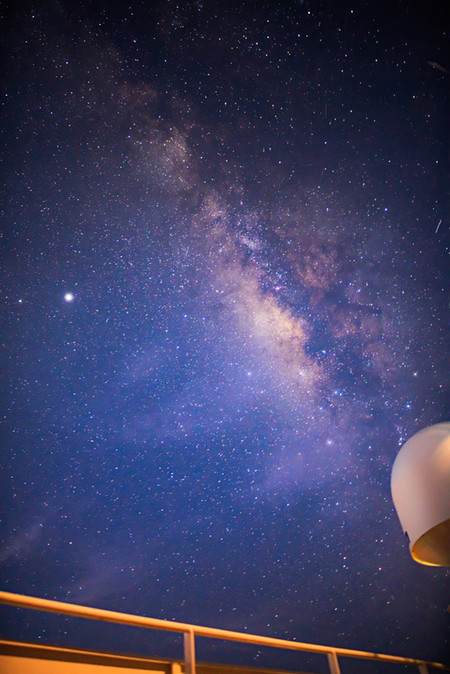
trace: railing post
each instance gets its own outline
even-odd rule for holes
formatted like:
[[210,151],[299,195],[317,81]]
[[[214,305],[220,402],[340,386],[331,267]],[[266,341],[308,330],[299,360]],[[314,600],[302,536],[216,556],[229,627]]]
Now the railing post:
[[195,639],[194,630],[190,630],[184,633],[184,648],[185,670],[185,674],[196,674],[195,653]]
[[420,674],[428,674],[428,669],[426,664],[421,664],[418,666]]
[[328,661],[330,672],[330,674],[340,674],[340,669],[337,654],[334,650],[327,653]]

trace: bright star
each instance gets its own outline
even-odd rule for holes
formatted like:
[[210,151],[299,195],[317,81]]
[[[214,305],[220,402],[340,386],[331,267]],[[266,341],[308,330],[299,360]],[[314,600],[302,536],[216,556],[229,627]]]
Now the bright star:
[[74,300],[74,296],[73,293],[69,292],[66,292],[64,296],[64,300],[67,302],[71,302]]

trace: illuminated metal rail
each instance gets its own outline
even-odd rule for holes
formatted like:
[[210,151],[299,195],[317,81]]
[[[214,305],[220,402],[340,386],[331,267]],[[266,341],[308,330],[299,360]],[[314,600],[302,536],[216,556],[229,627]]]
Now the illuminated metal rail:
[[405,665],[417,666],[421,674],[428,674],[428,667],[443,671],[450,671],[450,666],[439,663],[376,653],[297,642],[244,633],[157,619],[61,602],[0,591],[0,603],[13,606],[56,613],[95,620],[180,633],[184,635],[184,648],[185,670],[186,674],[195,674],[196,670],[195,659],[195,637],[205,637],[297,651],[327,655],[330,674],[340,674],[338,658],[345,657]]

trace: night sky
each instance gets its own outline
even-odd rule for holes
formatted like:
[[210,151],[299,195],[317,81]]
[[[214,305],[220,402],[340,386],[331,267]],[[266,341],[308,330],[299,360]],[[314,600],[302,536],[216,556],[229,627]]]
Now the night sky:
[[[443,661],[449,660],[450,572],[413,563],[390,497],[390,471],[399,446],[421,428],[448,419],[448,178],[450,54],[444,1],[356,0],[87,2],[26,2],[3,11],[2,174],[2,416],[0,570],[3,590],[139,614],[316,643]],[[3,607],[3,637],[134,652],[173,653],[167,637],[159,636],[156,647],[141,633]],[[200,641],[200,658],[238,661],[239,647]],[[257,648],[242,651],[248,664],[271,664],[270,655]]]

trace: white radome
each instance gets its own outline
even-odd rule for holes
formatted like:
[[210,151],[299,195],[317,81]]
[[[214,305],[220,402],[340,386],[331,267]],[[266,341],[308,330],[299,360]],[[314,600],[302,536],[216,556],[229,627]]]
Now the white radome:
[[419,563],[435,566],[450,566],[450,422],[444,422],[425,428],[414,435],[403,445],[394,462],[391,479],[391,488],[394,505],[404,532],[409,538],[411,556]]

